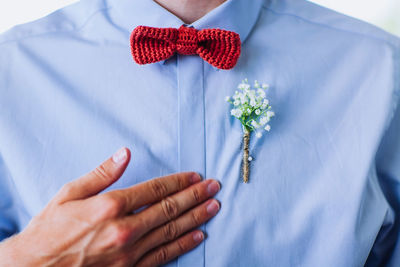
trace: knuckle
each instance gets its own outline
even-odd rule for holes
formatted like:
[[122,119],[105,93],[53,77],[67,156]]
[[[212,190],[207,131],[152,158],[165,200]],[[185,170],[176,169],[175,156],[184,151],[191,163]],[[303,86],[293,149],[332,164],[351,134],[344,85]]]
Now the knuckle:
[[60,192],[60,194],[63,196],[67,196],[71,195],[71,194],[74,190],[74,186],[72,182],[69,182],[65,184],[61,187]]
[[101,165],[96,167],[93,171],[94,175],[99,178],[105,180],[107,182],[112,179],[112,175],[102,163]]
[[192,221],[194,225],[200,225],[202,223],[201,214],[199,212],[193,211],[191,214]]
[[155,261],[157,265],[160,265],[166,262],[167,262],[168,258],[168,250],[165,246],[158,249],[158,250],[155,254]]
[[176,183],[179,191],[180,190],[181,190],[185,188],[185,186],[184,177],[182,175],[178,175],[176,178]]
[[170,241],[174,240],[178,237],[179,233],[178,228],[176,221],[171,221],[171,222],[163,226],[163,231],[164,237],[166,241]]
[[166,197],[168,198],[164,198],[161,202],[161,205],[165,215],[168,219],[169,220],[175,219],[178,215],[178,206],[176,202],[170,197]]
[[189,245],[183,240],[185,239],[179,239],[178,241],[177,239],[177,243],[179,250],[179,254],[183,254],[185,252],[189,249]]
[[196,202],[197,203],[201,202],[201,198],[199,190],[197,188],[193,188],[193,190],[191,190],[192,196],[193,198]]
[[99,198],[99,202],[98,204],[100,207],[104,216],[108,218],[117,216],[123,208],[123,204],[119,199],[115,197],[110,194],[104,194]]
[[131,236],[131,229],[125,225],[120,223],[114,222],[112,223],[111,223],[109,227],[110,227],[110,246],[115,247],[121,247],[125,245],[129,240]]
[[150,187],[151,191],[156,199],[161,199],[168,194],[167,186],[158,179],[155,179],[150,182]]

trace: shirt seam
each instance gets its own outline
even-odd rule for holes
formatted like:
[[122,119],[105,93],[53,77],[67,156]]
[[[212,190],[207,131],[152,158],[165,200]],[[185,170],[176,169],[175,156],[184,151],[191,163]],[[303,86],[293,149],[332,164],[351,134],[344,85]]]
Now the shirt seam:
[[[352,31],[325,24],[318,22],[313,21],[298,15],[290,13],[280,12],[273,9],[269,6],[264,3],[263,8],[275,14],[279,15],[290,16],[301,20],[305,22],[330,29],[339,31],[347,33],[356,34],[363,37],[374,40],[378,41],[383,42],[393,47],[395,47],[400,41],[397,42],[369,35],[355,31]],[[398,38],[395,35],[394,38]]]
[[97,14],[110,9],[113,7],[109,6],[104,8],[98,9],[88,16],[85,21],[81,25],[70,30],[60,30],[48,31],[40,33],[29,35],[23,37],[7,40],[3,42],[0,42],[0,45],[4,45],[10,43],[26,40],[27,39],[45,35],[55,34],[59,33],[63,33],[78,32],[85,28],[85,27]]
[[392,110],[385,129],[385,134],[388,129],[394,117],[397,110],[399,110],[400,113],[400,45],[395,47],[394,52],[393,58],[394,60],[394,71],[393,69],[394,75],[394,90],[392,94]]
[[[204,60],[202,60],[202,76],[203,106],[203,129],[204,135],[203,139],[204,145],[204,176],[208,178],[207,169],[207,129],[206,114],[207,116],[206,109],[206,93],[204,74],[205,76],[205,69],[206,65]],[[206,241],[208,240],[204,240],[203,249],[203,267],[207,266],[206,265]],[[207,232],[207,221],[204,225],[204,232]]]

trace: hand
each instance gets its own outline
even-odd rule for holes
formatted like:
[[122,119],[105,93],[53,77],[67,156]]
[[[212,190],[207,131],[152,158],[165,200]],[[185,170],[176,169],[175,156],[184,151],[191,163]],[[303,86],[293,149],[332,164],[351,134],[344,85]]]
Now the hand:
[[219,211],[219,203],[214,199],[208,199],[219,191],[219,182],[210,179],[203,182],[198,174],[190,172],[174,174],[145,182],[128,188],[99,194],[103,190],[111,185],[121,177],[130,160],[130,150],[122,147],[115,155],[104,162],[94,170],[80,178],[65,185],[61,189],[40,214],[33,218],[26,228],[18,234],[0,243],[0,266],[60,266],[159,266],[192,249],[202,242],[204,236],[201,231],[192,229],[202,224],[214,216]]

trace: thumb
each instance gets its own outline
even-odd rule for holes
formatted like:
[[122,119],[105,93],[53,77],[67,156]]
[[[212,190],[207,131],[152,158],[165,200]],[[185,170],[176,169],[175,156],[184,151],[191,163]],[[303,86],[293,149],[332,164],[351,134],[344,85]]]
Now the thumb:
[[60,204],[67,201],[84,199],[97,194],[108,187],[119,179],[124,172],[130,160],[130,150],[122,146],[115,154],[93,170],[87,174],[75,180],[64,185],[56,196],[55,201]]

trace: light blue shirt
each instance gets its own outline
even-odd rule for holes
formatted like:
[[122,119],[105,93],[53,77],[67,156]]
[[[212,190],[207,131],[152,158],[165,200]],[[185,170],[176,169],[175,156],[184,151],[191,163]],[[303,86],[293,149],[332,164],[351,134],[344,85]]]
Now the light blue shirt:
[[[196,55],[175,55],[167,60],[147,65],[137,65],[131,56],[129,42],[130,33],[138,25],[179,28],[184,22],[160,5],[150,0],[83,0],[36,21],[16,27],[0,35],[0,238],[5,237],[22,230],[34,215],[41,211],[62,185],[92,170],[121,146],[128,146],[132,151],[132,160],[123,176],[111,189],[128,187],[151,178],[181,171],[192,170],[221,181],[222,188],[217,197],[221,203],[220,213],[201,228],[208,233],[207,239],[195,249],[172,262],[167,266],[281,266],[400,266],[400,40],[373,26],[302,0],[228,0],[190,25],[197,29],[220,28],[237,32],[242,40],[242,51],[236,66],[230,70],[218,70]],[[250,153],[253,158],[249,184],[241,183],[242,129],[239,121],[230,115],[230,105],[223,99],[233,93],[243,78],[268,83],[267,96],[275,113],[270,123],[272,129],[260,138],[251,137]]]

